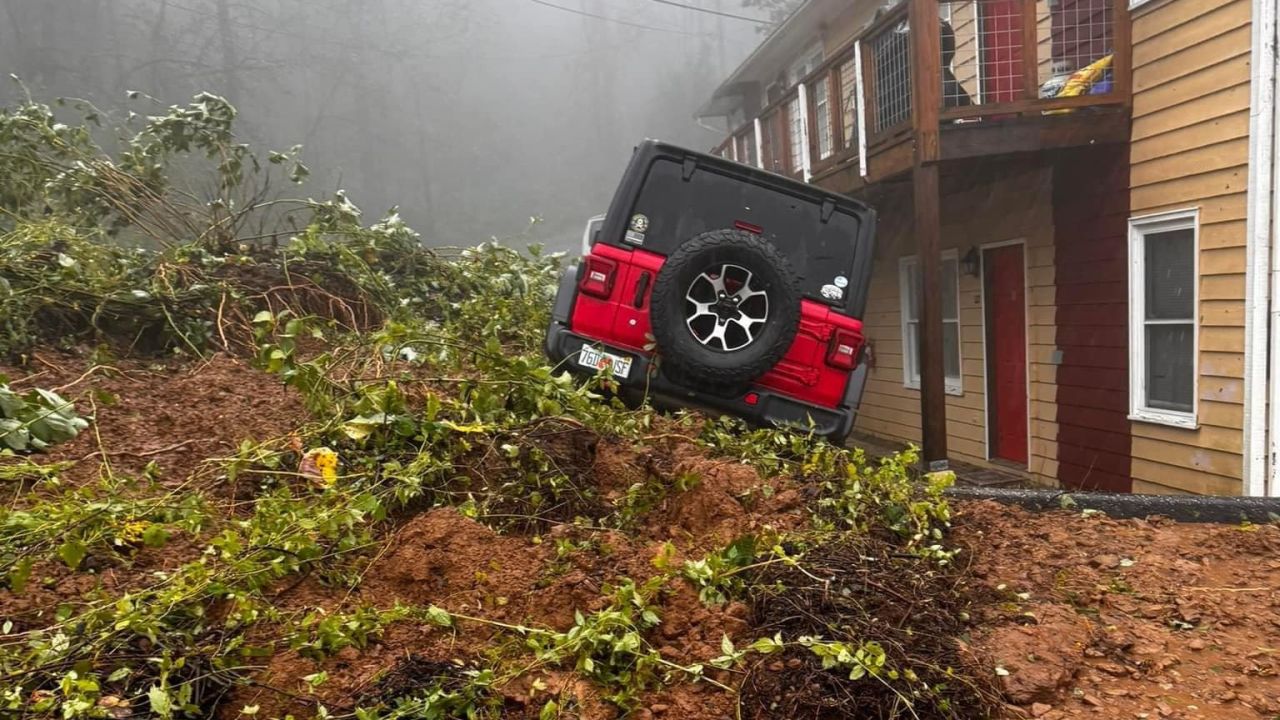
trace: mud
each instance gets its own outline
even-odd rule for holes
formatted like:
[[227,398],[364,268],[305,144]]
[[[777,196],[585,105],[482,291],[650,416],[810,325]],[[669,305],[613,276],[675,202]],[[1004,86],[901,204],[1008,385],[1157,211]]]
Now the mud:
[[[138,492],[159,495],[193,481],[214,498],[232,496],[232,489],[214,481],[220,467],[210,459],[231,457],[243,440],[264,441],[282,437],[307,420],[301,401],[275,378],[248,367],[243,360],[221,355],[195,365],[187,361],[120,361],[107,366],[94,366],[81,354],[39,353],[24,367],[0,367],[19,392],[35,387],[54,389],[66,399],[74,402],[79,413],[97,420],[77,437],[26,459],[42,464],[67,462],[73,465],[60,475],[63,488],[95,483],[107,477],[139,480],[154,475],[157,487],[140,481]],[[25,593],[17,595],[0,586],[0,618],[13,620],[17,628],[40,625],[62,604],[77,606],[94,600],[99,591],[114,596],[147,581],[153,571],[175,568],[200,556],[204,546],[199,538],[176,536],[162,549],[142,548],[132,553],[89,555],[78,573],[57,561],[36,563]],[[34,499],[27,485],[0,486],[8,507],[20,508]],[[17,460],[0,456],[0,464]]]
[[988,503],[965,504],[958,513],[956,538],[971,548],[975,577],[1003,600],[985,609],[973,646],[997,673],[1018,714],[1049,720],[1082,717],[1131,718],[1273,718],[1280,712],[1280,526],[1183,525],[1156,518],[1124,521],[1069,513],[1032,514]]
[[80,354],[37,353],[26,367],[0,367],[0,373],[9,377],[15,390],[24,391],[34,387],[53,389],[75,404],[80,415],[97,418],[93,426],[68,443],[59,444],[34,458],[41,463],[70,461],[76,464],[62,478],[73,485],[96,480],[108,472],[123,476],[139,476],[154,462],[154,472],[168,485],[177,486],[189,479],[208,459],[232,456],[242,440],[269,440],[285,435],[307,419],[300,398],[281,384],[279,379],[253,369],[244,359],[220,354],[196,365],[184,360],[153,361],[127,360],[94,367]]
[[[706,460],[685,442],[675,441],[671,459],[656,462],[650,451],[609,440],[600,442],[591,471],[603,498],[615,499],[655,474],[662,483],[696,475],[700,481],[686,492],[672,491],[647,511],[632,535],[566,525],[554,526],[544,535],[501,534],[451,508],[434,509],[410,518],[397,529],[364,573],[358,589],[342,594],[307,582],[280,600],[297,611],[318,606],[330,612],[362,606],[437,605],[456,613],[504,623],[563,631],[573,625],[575,612],[590,613],[606,606],[605,588],[629,578],[640,584],[658,574],[653,562],[668,541],[675,546],[677,562],[764,527],[794,528],[802,522],[798,503],[784,491],[785,481],[763,482],[755,472],[738,463]],[[317,701],[338,709],[399,673],[406,658],[424,667],[465,667],[494,643],[510,642],[508,632],[465,621],[462,632],[407,623],[395,624],[373,644],[318,661],[285,650],[272,657],[254,686],[233,694],[222,717],[232,718],[239,707],[255,704],[264,718],[313,712]],[[708,608],[691,585],[678,579],[668,584],[656,599],[661,623],[647,638],[666,660],[687,666],[720,655],[722,638],[750,639],[750,612],[741,602]],[[501,687],[506,716],[534,717],[549,697],[558,694],[569,697],[582,718],[616,718],[617,708],[597,698],[595,689],[548,668],[532,674],[548,687],[534,692],[529,677]],[[683,685],[652,693],[635,717],[733,717],[734,699],[709,684]],[[311,690],[302,678],[324,671],[329,679],[322,688]],[[578,549],[562,553],[563,543]]]
[[[1273,718],[1280,712],[1280,527],[1179,525],[1158,518],[1120,521],[1068,513],[1035,514],[987,503],[959,503],[951,541],[965,548],[959,560],[973,589],[972,632],[957,634],[956,654],[1003,689],[1009,718]],[[789,478],[764,479],[738,462],[712,458],[679,437],[663,437],[647,448],[547,424],[545,444],[574,476],[590,480],[600,502],[610,506],[647,483],[659,490],[625,533],[566,522],[501,533],[452,509],[429,509],[396,519],[354,588],[327,586],[311,576],[281,587],[278,600],[284,613],[427,604],[505,624],[566,630],[575,614],[601,608],[606,588],[628,578],[641,583],[657,574],[653,561],[670,542],[677,562],[702,555],[745,534],[806,528],[805,487]],[[272,379],[227,356],[199,364],[122,362],[89,371],[84,357],[42,354],[27,367],[0,368],[22,387],[57,388],[87,415],[96,405],[97,427],[36,460],[76,462],[65,478],[71,485],[95,482],[106,472],[141,475],[153,461],[161,488],[214,480],[206,460],[232,455],[241,441],[284,437],[308,419],[298,398]],[[484,666],[495,645],[519,641],[488,626],[464,623],[461,631],[405,621],[391,625],[365,648],[348,648],[319,662],[279,646],[247,684],[222,700],[219,718],[236,718],[243,706],[258,706],[258,717],[309,716],[321,702],[334,714],[416,683],[447,685],[469,669]],[[56,604],[83,602],[99,591],[116,594],[154,572],[190,560],[203,549],[196,537],[72,573],[54,562],[37,565],[26,594],[0,590],[0,616],[22,628],[39,626]],[[662,623],[645,638],[670,662],[701,663],[719,654],[722,636],[748,643],[764,631],[759,613],[739,603],[705,607],[691,585],[675,579],[656,598]],[[589,684],[562,670],[544,668],[497,688],[506,717],[534,717],[549,697],[569,699],[581,718],[612,718],[619,713]],[[645,694],[634,718],[738,718],[738,698],[706,683],[685,683]],[[25,502],[22,487],[3,488],[10,506]],[[755,670],[788,678],[789,661]],[[745,673],[714,673],[717,680],[737,687]],[[315,689],[303,679],[321,671],[329,678]]]

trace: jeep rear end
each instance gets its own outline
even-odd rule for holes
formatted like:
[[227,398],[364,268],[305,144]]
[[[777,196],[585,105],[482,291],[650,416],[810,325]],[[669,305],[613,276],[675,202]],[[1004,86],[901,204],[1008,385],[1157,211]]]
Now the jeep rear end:
[[693,407],[736,415],[758,424],[797,425],[833,438],[843,438],[852,427],[864,374],[860,364],[864,342],[861,319],[871,270],[875,216],[864,204],[793,180],[708,155],[648,141],[637,149],[589,251],[562,279],[547,338],[548,356],[578,373],[593,373],[607,366],[623,387],[670,407]]

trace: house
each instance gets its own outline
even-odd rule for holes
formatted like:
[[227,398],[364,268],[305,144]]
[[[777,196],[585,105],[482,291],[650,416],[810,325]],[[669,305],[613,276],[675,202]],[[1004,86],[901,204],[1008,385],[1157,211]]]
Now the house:
[[720,117],[728,130],[716,153],[870,201],[880,211],[881,227],[866,318],[869,370],[855,431],[884,441],[920,443],[931,468],[953,462],[1011,471],[1034,482],[1084,489],[1132,492],[1280,495],[1275,448],[1280,437],[1280,287],[1271,289],[1271,274],[1280,273],[1275,182],[1276,9],[1274,0],[807,0],[724,81],[700,111],[704,123]]

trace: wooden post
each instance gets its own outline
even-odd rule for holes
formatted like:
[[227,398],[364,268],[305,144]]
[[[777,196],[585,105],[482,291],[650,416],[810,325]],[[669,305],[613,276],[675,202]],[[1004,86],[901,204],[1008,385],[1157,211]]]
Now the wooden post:
[[908,11],[911,39],[912,112],[916,142],[915,159],[917,167],[936,162],[940,159],[939,138],[939,118],[942,103],[941,32],[937,0],[910,0]]
[[928,471],[947,470],[947,448],[945,382],[945,370],[943,354],[943,328],[941,300],[940,255],[940,219],[939,172],[937,164],[918,165],[913,172],[915,235],[918,248],[920,277],[919,359],[921,398],[923,460]]
[[1023,32],[1021,58],[1023,69],[1023,91],[1020,98],[1027,99],[1037,99],[1039,95],[1039,75],[1040,51],[1038,31],[1038,0],[1022,0],[1022,26]]
[[1108,9],[1114,30],[1113,43],[1115,50],[1113,58],[1113,95],[1124,99],[1127,106],[1132,106],[1132,42],[1131,37],[1132,31],[1130,14],[1122,0],[1112,0]]
[[915,143],[913,178],[914,231],[919,257],[920,283],[919,362],[921,378],[921,399],[923,459],[927,472],[948,470],[942,310],[940,241],[939,118],[942,102],[941,45],[938,0],[910,0],[909,17],[912,40],[911,68],[912,82],[912,108]]

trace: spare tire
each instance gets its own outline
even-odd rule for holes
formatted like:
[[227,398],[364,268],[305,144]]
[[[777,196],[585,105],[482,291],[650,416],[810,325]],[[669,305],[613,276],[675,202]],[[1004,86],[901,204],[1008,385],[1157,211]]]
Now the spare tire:
[[787,352],[795,338],[800,318],[801,300],[798,279],[786,257],[764,238],[741,230],[727,229],[705,232],[688,240],[669,256],[659,272],[651,296],[651,325],[664,370],[674,379],[684,383],[708,383],[716,390],[754,380],[771,369]]

